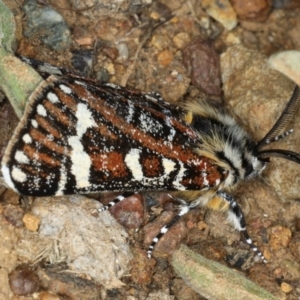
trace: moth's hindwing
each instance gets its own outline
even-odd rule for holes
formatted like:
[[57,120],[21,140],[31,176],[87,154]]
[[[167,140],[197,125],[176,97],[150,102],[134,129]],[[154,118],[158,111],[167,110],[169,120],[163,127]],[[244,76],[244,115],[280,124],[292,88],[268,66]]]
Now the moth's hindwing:
[[52,76],[44,80],[30,98],[23,116],[6,150],[2,163],[2,171],[6,181],[10,187],[24,195],[42,196],[105,191],[183,190],[205,190],[217,186],[226,179],[227,173],[217,166],[208,158],[198,154],[193,150],[199,146],[200,141],[194,130],[181,118],[182,110],[153,96],[107,84],[98,84],[66,76],[59,77]]

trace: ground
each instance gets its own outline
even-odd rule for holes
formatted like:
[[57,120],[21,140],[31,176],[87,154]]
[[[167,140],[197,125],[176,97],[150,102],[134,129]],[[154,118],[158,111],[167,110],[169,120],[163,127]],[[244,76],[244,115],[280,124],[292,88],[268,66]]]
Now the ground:
[[[243,6],[243,1],[233,0],[227,3],[231,10],[223,10],[219,7],[212,8],[215,1],[180,0],[170,1],[74,1],[70,0],[52,1],[27,1],[23,4],[6,0],[7,4],[14,14],[16,25],[16,53],[80,72],[84,76],[148,92],[157,90],[166,101],[176,103],[190,99],[204,98],[219,107],[223,106],[232,112],[255,140],[262,138],[275,122],[292,92],[293,84],[274,71],[268,70],[266,59],[276,52],[286,50],[300,50],[300,5],[296,1],[247,1],[248,5]],[[205,257],[237,270],[280,299],[299,299],[300,295],[300,228],[299,224],[300,216],[298,189],[299,166],[294,163],[276,162],[267,169],[261,178],[254,179],[243,183],[232,193],[246,215],[247,227],[251,237],[269,261],[267,265],[255,259],[252,251],[227,221],[223,213],[198,209],[188,214],[170,230],[157,246],[153,258],[148,259],[145,250],[160,227],[167,223],[175,212],[175,207],[166,194],[156,192],[133,196],[113,208],[110,213],[126,228],[125,239],[130,247],[126,265],[111,263],[120,268],[122,275],[112,283],[99,282],[88,272],[78,273],[71,268],[74,257],[68,254],[50,256],[56,252],[51,250],[40,259],[33,257],[40,251],[32,248],[45,248],[44,240],[35,240],[40,228],[39,222],[46,212],[32,198],[23,198],[2,186],[0,190],[1,234],[2,295],[4,299],[74,299],[208,299],[193,290],[188,278],[180,277],[173,267],[172,254],[182,243]],[[0,133],[1,157],[18,121],[8,100],[4,99],[0,104]],[[63,21],[57,24],[50,24],[44,12],[59,12]],[[113,198],[115,194],[87,196],[105,204]],[[290,150],[299,150],[299,139],[296,134],[288,144]],[[49,200],[47,208],[53,214],[57,206]],[[50,246],[60,250],[61,236]],[[71,211],[68,200],[59,200],[66,202],[65,212]],[[293,124],[294,129],[299,128],[300,121],[296,119]],[[71,218],[78,216],[77,211]],[[286,145],[284,141],[279,146]]]

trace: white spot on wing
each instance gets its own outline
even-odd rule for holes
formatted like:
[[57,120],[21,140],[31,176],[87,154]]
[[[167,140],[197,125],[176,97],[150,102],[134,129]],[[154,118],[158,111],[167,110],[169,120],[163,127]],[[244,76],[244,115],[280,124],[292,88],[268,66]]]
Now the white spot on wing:
[[171,124],[171,122],[170,117],[166,117],[165,122],[165,124],[169,127],[170,131],[170,133],[167,138],[168,141],[171,142],[172,142],[176,133],[175,129],[174,128]]
[[175,168],[176,164],[171,160],[166,158],[164,158],[163,157],[162,162],[164,169],[165,173],[170,174],[173,170],[174,172]]
[[19,163],[28,164],[29,162],[29,158],[23,153],[25,152],[20,151],[16,151],[15,156],[16,161]]
[[[163,175],[156,177],[148,177],[144,176],[143,171],[142,164],[141,166],[140,161],[141,149],[131,149],[125,157],[125,162],[127,166],[130,170],[135,180],[140,181],[142,185],[149,186],[154,184],[158,187],[165,186],[165,180],[169,179],[170,173],[176,170],[176,163],[171,160],[167,158],[163,157],[162,162],[164,169]],[[184,167],[182,163],[180,163],[180,168],[178,172],[177,170],[177,175],[172,184],[179,190],[185,190],[185,187],[180,183],[184,175],[186,169]]]
[[143,179],[144,176],[143,175],[142,167],[139,161],[141,151],[138,149],[131,149],[127,155],[126,155],[124,160],[127,166],[130,170],[131,171],[134,178],[135,179],[139,181]]
[[21,183],[26,181],[27,177],[27,176],[23,171],[18,168],[14,166],[12,171],[11,174],[13,179],[18,182],[22,182]]
[[162,130],[163,130],[163,126],[154,120],[150,118],[151,117],[144,113],[141,113],[139,117],[140,122],[140,126],[142,130],[146,133],[157,133]]
[[72,90],[67,86],[63,84],[60,84],[59,87],[63,92],[67,94],[71,94],[72,92]]
[[37,128],[38,126],[38,124],[36,120],[31,120],[31,123],[34,128]]
[[[76,180],[76,186],[78,189],[83,188],[90,187],[89,177],[90,175],[91,159],[87,153],[84,150],[81,140],[82,136],[85,134],[86,130],[90,127],[97,126],[92,116],[91,112],[85,104],[79,103],[77,107],[76,115],[77,119],[76,127],[77,135],[68,138],[68,142],[72,149],[70,157],[72,162],[71,172],[75,176]],[[65,173],[65,170],[61,170],[61,172]]]
[[83,146],[81,142],[79,137],[75,136],[68,138],[68,142],[71,147],[72,147],[71,158],[72,163],[71,170],[72,174],[75,176],[76,180],[76,187],[78,188],[82,188],[89,187],[90,185],[89,179],[91,163],[91,160],[88,154],[84,151]]
[[32,139],[30,135],[29,134],[25,134],[22,138],[22,141],[23,139],[24,143],[29,144],[32,142]]
[[45,117],[47,116],[47,112],[44,106],[40,104],[37,106],[37,113],[42,116]]
[[77,135],[81,137],[86,131],[89,127],[93,127],[97,125],[96,124],[92,116],[91,112],[85,104],[81,103],[79,103],[77,107],[76,116],[78,120],[76,124],[76,127]]
[[135,111],[135,109],[133,103],[130,101],[128,101],[128,115],[126,117],[126,122],[129,123],[132,121]]
[[207,173],[204,173],[202,174],[203,178],[203,185],[205,186],[209,186],[209,181],[207,179]]
[[180,169],[176,177],[176,179],[173,183],[174,186],[179,190],[185,190],[186,188],[180,183],[182,180],[184,176],[186,169],[184,167],[183,163],[179,161],[178,162],[180,165]]
[[12,181],[10,172],[9,168],[5,165],[4,166],[3,164],[1,169],[4,180],[8,187],[9,187],[15,191],[16,191],[16,189],[13,182]]
[[50,102],[54,103],[58,103],[59,101],[58,97],[57,96],[57,95],[52,92],[50,92],[47,94],[47,98]]
[[67,172],[65,166],[65,159],[64,159],[61,164],[60,171],[60,179],[58,185],[58,189],[56,193],[55,194],[56,196],[63,195],[64,193],[65,188],[67,181]]

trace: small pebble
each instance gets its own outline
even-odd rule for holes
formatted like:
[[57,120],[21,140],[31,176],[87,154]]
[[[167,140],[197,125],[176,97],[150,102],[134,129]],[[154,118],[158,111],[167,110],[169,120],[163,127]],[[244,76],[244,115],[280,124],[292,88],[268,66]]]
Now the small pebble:
[[116,60],[118,57],[119,56],[119,52],[117,48],[105,46],[101,49],[101,52],[105,54],[108,57],[113,60]]
[[118,60],[122,60],[123,61],[128,60],[129,54],[129,50],[127,44],[123,42],[119,43],[118,44],[117,42],[116,47],[119,53]]
[[239,18],[239,19],[246,20],[262,22],[266,20],[271,10],[271,1],[267,0],[231,0],[232,5],[235,11]]
[[32,232],[36,232],[38,229],[41,221],[39,217],[30,213],[26,213],[23,217],[23,221],[26,229],[32,231]]
[[190,43],[191,39],[189,34],[184,32],[183,32],[176,34],[173,39],[173,41],[175,45],[178,49],[182,49],[184,48]]
[[285,51],[277,53],[273,55],[269,58],[268,63],[270,67],[282,73],[292,80],[299,86],[300,86],[300,52],[295,50],[288,50],[290,51]]
[[281,289],[284,293],[288,294],[288,293],[292,292],[293,288],[290,284],[283,282],[281,284]]
[[206,11],[208,15],[209,15],[223,25],[227,30],[231,30],[235,28],[237,25],[237,17],[235,12],[231,5],[231,3],[227,0],[204,0],[200,2],[202,6]]
[[138,228],[142,225],[144,214],[144,210],[142,198],[140,194],[135,194],[122,201],[116,205],[113,206],[110,210],[111,213],[116,219],[120,224],[127,228],[134,228],[134,229]]
[[44,291],[40,293],[39,294],[39,300],[61,300],[61,298],[60,297],[49,292]]
[[166,36],[161,35],[157,34],[155,36],[154,34],[152,38],[151,39],[151,43],[157,50],[161,51],[165,49],[169,46],[169,42],[167,38],[166,40]]
[[222,94],[221,85],[220,60],[219,55],[215,49],[214,44],[209,41],[203,41],[202,39],[198,38],[188,45],[183,51],[183,62],[190,75],[193,85],[198,88],[204,92],[208,95],[218,96]]
[[272,248],[276,250],[280,249],[281,248],[286,248],[289,244],[291,240],[292,234],[290,229],[286,227],[280,226],[282,225],[278,225],[271,228],[270,242],[269,243]]
[[8,204],[10,205],[6,205],[3,210],[3,214],[5,219],[14,226],[18,228],[22,227],[23,225],[22,216],[23,218],[24,212],[19,206],[12,205]]
[[168,50],[164,50],[159,53],[157,57],[158,61],[158,62],[162,67],[166,67],[171,64],[172,60],[173,62],[174,57],[172,52]]
[[63,17],[49,6],[37,6],[36,0],[27,0],[24,5],[23,8],[26,14],[25,23],[23,34],[27,37],[30,38],[38,36],[44,44],[50,47],[55,50],[61,50],[69,48],[71,41],[71,35],[70,30],[67,25]]
[[28,295],[38,291],[39,287],[39,280],[37,276],[33,270],[28,267],[24,267],[24,268],[13,270],[9,275],[9,284],[12,291],[15,295]]

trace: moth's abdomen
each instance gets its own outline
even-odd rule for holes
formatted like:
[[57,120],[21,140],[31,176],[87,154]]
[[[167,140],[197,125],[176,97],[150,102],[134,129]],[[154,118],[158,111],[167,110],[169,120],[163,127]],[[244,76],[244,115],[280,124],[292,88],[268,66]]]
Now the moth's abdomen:
[[217,186],[228,176],[227,172],[217,166],[209,158],[196,154],[195,149],[199,144],[196,133],[179,117],[180,109],[174,106],[139,93],[112,86],[97,86],[72,79],[58,79],[52,76],[41,84],[41,85],[30,98],[25,113],[8,146],[2,164],[2,170],[7,183],[20,194],[40,196],[107,191],[179,190],[203,190]]

